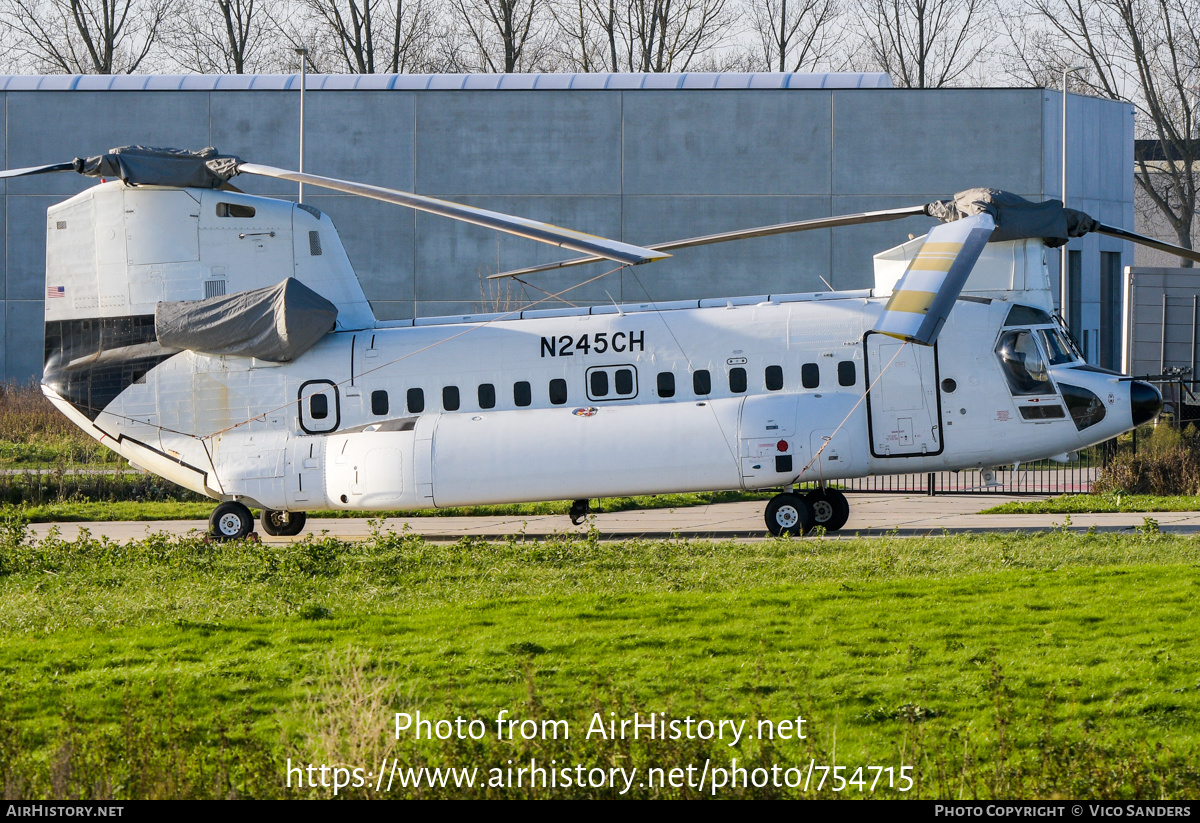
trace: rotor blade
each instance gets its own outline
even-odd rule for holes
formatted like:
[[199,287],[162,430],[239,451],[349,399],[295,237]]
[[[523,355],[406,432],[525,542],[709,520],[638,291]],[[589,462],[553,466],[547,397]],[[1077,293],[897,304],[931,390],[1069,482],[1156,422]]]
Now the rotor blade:
[[238,166],[238,172],[293,181],[366,197],[440,215],[580,252],[597,255],[599,259],[608,259],[622,263],[635,265],[669,257],[669,254],[551,225],[546,223],[401,191],[250,163],[243,163]]
[[20,177],[48,173],[66,171],[74,171],[74,162],[61,163],[39,166],[5,170],[0,171],[0,179]]
[[986,213],[935,226],[928,234],[920,249],[894,288],[891,296],[873,330],[910,342],[928,346],[934,344],[948,315],[995,227],[994,219]]
[[1101,224],[1095,231],[1099,233],[1121,238],[1151,248],[1200,263],[1200,252],[1175,245],[1122,229]]
[[[679,249],[745,239],[818,229],[887,221],[926,214],[924,205],[895,209],[819,218],[701,236],[647,246],[646,248],[656,251],[674,251]],[[498,279],[577,266],[597,262],[603,258],[592,256],[517,269],[491,275],[486,279]]]

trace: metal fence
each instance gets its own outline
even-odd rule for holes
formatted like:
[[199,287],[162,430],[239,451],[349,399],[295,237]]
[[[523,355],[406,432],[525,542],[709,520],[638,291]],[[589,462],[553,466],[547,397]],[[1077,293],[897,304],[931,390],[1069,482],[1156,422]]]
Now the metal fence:
[[1040,461],[1034,463],[985,471],[980,469],[887,475],[876,475],[842,482],[847,491],[940,494],[974,494],[1031,495],[1089,493],[1100,472],[1116,454],[1116,441],[1110,441],[1080,451],[1070,462]]

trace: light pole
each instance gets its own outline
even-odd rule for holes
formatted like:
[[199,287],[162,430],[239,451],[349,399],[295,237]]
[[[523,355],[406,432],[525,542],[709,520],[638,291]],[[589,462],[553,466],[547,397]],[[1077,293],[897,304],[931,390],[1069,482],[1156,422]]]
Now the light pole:
[[[300,56],[301,68],[300,101],[299,146],[299,171],[303,174],[304,166],[304,121],[305,103],[306,71],[308,52],[306,47],[299,47],[294,50]],[[299,182],[298,202],[303,204],[303,182]]]
[[[1062,128],[1061,151],[1061,198],[1063,206],[1067,206],[1067,119],[1068,75],[1075,72],[1085,70],[1087,66],[1077,66],[1064,69],[1062,84]],[[1069,301],[1068,251],[1066,242],[1060,249],[1060,313],[1066,326],[1070,330]]]

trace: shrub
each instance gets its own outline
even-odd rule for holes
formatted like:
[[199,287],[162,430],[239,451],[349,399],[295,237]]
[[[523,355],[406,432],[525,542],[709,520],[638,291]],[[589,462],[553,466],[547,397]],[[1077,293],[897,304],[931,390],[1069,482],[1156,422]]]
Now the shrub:
[[1168,425],[1160,424],[1151,429],[1148,436],[1138,438],[1136,451],[1130,446],[1122,449],[1115,460],[1102,470],[1093,486],[1093,491],[1103,493],[1118,492],[1140,494],[1171,495],[1200,495],[1200,433],[1193,425],[1181,432]]

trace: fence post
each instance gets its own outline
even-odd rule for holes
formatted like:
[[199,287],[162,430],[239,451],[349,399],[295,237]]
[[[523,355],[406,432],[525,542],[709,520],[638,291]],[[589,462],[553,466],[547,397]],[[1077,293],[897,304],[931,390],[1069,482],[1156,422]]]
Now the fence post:
[[927,476],[927,496],[935,496],[936,492],[936,473],[930,471]]

